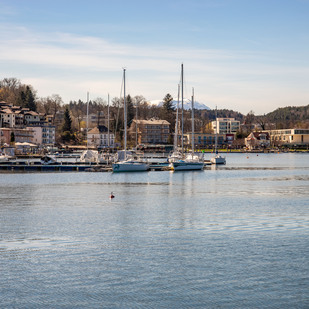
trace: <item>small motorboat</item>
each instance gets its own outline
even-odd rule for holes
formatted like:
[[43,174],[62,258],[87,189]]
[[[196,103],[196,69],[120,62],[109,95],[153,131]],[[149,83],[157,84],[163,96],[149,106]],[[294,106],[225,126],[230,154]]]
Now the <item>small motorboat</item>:
[[56,159],[53,158],[49,156],[43,156],[40,161],[41,161],[41,164],[45,165],[56,164],[57,164],[57,163]]

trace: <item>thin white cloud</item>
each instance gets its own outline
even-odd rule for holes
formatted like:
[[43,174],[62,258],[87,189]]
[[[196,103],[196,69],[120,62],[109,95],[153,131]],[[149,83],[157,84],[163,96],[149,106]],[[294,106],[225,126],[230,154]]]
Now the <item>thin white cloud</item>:
[[[237,55],[218,50],[207,50],[175,47],[150,47],[113,44],[103,39],[86,36],[79,36],[66,33],[33,34],[27,31],[23,28],[9,29],[4,28],[0,29],[2,39],[6,41],[5,48],[0,48],[0,55],[3,59],[22,62],[26,63],[39,64],[66,66],[87,67],[94,69],[107,68],[115,65],[118,66],[120,61],[125,62],[134,63],[136,69],[144,69],[148,67],[149,70],[168,70],[167,63],[183,61],[191,61],[192,57],[197,61],[203,61],[212,60],[221,61],[235,59],[242,59],[250,55]],[[161,67],[158,67],[156,60],[163,61]]]
[[303,88],[303,80],[308,80],[309,72],[309,66],[297,66],[291,61],[284,63],[269,54],[246,51],[234,51],[207,49],[173,46],[142,46],[117,44],[97,37],[85,36],[67,33],[34,33],[25,28],[8,25],[1,25],[0,30],[0,37],[2,42],[7,42],[0,46],[0,61],[3,77],[9,77],[13,75],[18,78],[25,78],[25,82],[32,83],[42,97],[58,92],[66,101],[82,99],[90,89],[94,97],[103,96],[101,92],[110,92],[114,96],[119,96],[121,77],[121,67],[127,66],[130,79],[127,84],[132,95],[143,95],[149,100],[162,98],[168,92],[176,94],[180,73],[180,63],[185,62],[185,78],[189,84],[197,88],[197,95],[200,101],[211,107],[212,102],[226,108],[239,107],[235,110],[246,112],[252,109],[262,113],[263,102],[268,102],[265,107],[268,108],[271,101],[275,109],[280,103],[294,98],[300,102],[309,97],[307,88]]

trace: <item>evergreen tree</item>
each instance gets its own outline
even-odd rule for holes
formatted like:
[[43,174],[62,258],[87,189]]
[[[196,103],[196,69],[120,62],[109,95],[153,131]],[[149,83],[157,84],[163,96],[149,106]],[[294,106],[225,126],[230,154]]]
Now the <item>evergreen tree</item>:
[[13,143],[15,142],[15,136],[14,132],[11,132],[10,138],[10,142]]
[[175,111],[175,107],[173,105],[173,98],[169,93],[164,97],[163,102],[163,106],[162,106],[164,110],[167,114],[171,112]]
[[19,105],[23,107],[28,108],[32,111],[36,111],[36,108],[35,97],[30,87],[26,85],[26,89],[20,91],[19,101]]
[[172,131],[175,125],[175,108],[173,105],[173,98],[169,93],[164,97],[163,101],[163,105],[161,111],[161,119],[167,120],[170,124],[171,125],[170,127]]
[[127,113],[127,125],[130,126],[133,119],[134,119],[135,113],[135,109],[133,103],[133,101],[130,95],[128,95],[126,99]]
[[33,93],[30,87],[28,86],[26,86],[25,99],[26,97],[26,107],[30,109],[32,111],[36,111],[36,107],[34,94]]
[[20,94],[17,101],[18,105],[22,107],[26,107],[26,95],[24,90],[22,90],[21,89]]
[[72,128],[72,122],[70,114],[68,107],[66,107],[64,115],[64,120],[63,129],[62,127],[64,133],[65,132],[70,132],[71,134]]

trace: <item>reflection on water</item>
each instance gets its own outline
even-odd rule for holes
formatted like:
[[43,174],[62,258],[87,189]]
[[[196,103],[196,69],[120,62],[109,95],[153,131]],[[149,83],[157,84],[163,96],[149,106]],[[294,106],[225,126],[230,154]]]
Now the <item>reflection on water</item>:
[[[159,172],[114,174],[108,173],[64,173],[10,174],[0,175],[0,265],[2,272],[0,279],[0,308],[177,308],[308,308],[308,243],[309,221],[308,201],[309,155],[299,154],[272,154],[246,157],[242,154],[228,154],[226,166],[208,167],[205,171],[189,172]],[[114,200],[109,198],[111,190],[115,195]]]

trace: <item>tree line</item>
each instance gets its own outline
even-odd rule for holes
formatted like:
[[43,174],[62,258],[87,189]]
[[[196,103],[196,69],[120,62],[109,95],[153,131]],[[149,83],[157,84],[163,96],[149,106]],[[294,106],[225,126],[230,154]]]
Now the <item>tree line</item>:
[[[110,122],[110,128],[116,135],[116,139],[122,140],[124,120],[123,122],[124,99],[116,97],[110,99],[110,104],[101,98],[97,98],[88,102],[81,100],[64,103],[60,95],[56,94],[45,97],[38,97],[35,89],[30,85],[23,84],[21,81],[15,78],[4,78],[0,83],[0,101],[4,101],[11,104],[27,108],[33,111],[47,115],[51,115],[55,125],[56,125],[57,141],[62,142],[68,142],[81,143],[84,139],[82,132],[86,125],[85,120],[88,108],[88,114],[97,114],[99,120],[101,115],[106,118],[109,108]],[[196,132],[207,133],[211,133],[213,129],[208,125],[211,121],[215,120],[216,116],[220,118],[234,118],[240,121],[243,125],[240,131],[237,135],[240,138],[245,136],[253,130],[258,125],[260,129],[264,130],[271,129],[281,129],[294,127],[301,128],[309,128],[309,105],[305,106],[279,108],[272,112],[265,115],[256,115],[251,110],[246,116],[236,111],[226,109],[214,110],[195,110],[195,128]],[[164,96],[162,106],[151,105],[141,94],[133,97],[129,94],[126,98],[128,127],[130,126],[133,119],[149,119],[153,118],[166,120],[170,123],[171,135],[173,134],[175,126],[175,107],[173,104],[173,97],[169,93]],[[187,133],[191,130],[191,111],[184,111],[184,129]],[[61,125],[56,121],[58,113],[63,113]]]

